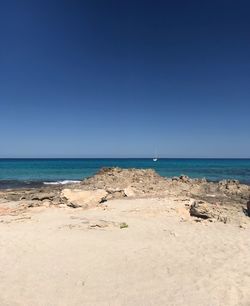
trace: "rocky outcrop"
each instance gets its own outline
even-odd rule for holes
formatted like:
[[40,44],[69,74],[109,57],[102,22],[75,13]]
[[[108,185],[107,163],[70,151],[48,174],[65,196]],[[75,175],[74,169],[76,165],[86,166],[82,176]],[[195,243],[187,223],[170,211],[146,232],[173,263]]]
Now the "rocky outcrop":
[[81,188],[86,189],[106,189],[104,190],[117,189],[125,191],[130,194],[139,195],[157,193],[163,193],[166,189],[166,184],[167,180],[159,175],[152,169],[132,169],[110,168],[103,168],[94,176],[84,180],[81,184]]
[[19,193],[21,192],[16,191],[18,192],[13,191],[11,192],[5,192],[7,193],[3,194],[3,198],[6,200],[11,201],[20,201],[22,198],[22,194]]
[[[51,192],[50,193],[42,192],[41,193],[37,193],[31,196],[30,198],[33,202],[35,200],[40,201],[49,200],[53,200],[55,196],[55,193]],[[22,199],[26,198],[24,197],[20,198]]]
[[[21,203],[27,207],[47,206],[54,205],[58,205],[63,204],[62,198],[61,200],[60,197],[60,189],[56,187],[44,187],[46,188],[42,188],[36,189],[38,188],[30,189],[8,190],[4,192],[2,192],[2,198],[7,201],[13,202],[17,202]],[[0,201],[1,199],[1,194],[0,196]]]
[[183,175],[178,176],[180,177],[173,177],[171,180],[174,182],[190,183],[193,184],[205,183],[208,181],[204,178],[197,178],[193,179],[188,177],[189,176]]
[[68,206],[75,208],[81,207],[83,208],[87,208],[96,205],[105,201],[108,194],[107,191],[103,190],[104,189],[91,190],[71,189],[63,189],[60,197],[66,199],[66,202]]
[[229,218],[228,214],[225,213],[225,209],[223,207],[219,207],[214,205],[213,204],[202,201],[194,201],[190,208],[190,214],[191,216],[203,219],[207,219],[220,221],[226,223],[227,223]]
[[247,210],[244,207],[238,204],[233,205],[229,206],[222,203],[213,204],[205,201],[198,200],[196,201],[195,201],[191,204],[189,212],[192,217],[196,217],[198,221],[199,220],[217,221],[225,223],[232,223],[240,225],[244,224],[247,220],[246,219],[246,215],[243,213]]
[[109,189],[105,190],[103,189],[87,190],[79,189],[64,189],[61,193],[61,198],[65,201],[68,206],[75,208],[79,207],[86,208],[98,205],[112,199],[114,199],[126,197],[126,194],[124,190],[120,189]]
[[53,186],[36,189],[31,189],[9,190],[0,192],[0,201],[20,202],[27,207],[44,206],[65,206],[86,208],[99,205],[106,201],[119,198],[124,198],[163,197],[173,196],[178,198],[183,196],[196,201],[190,206],[190,215],[202,219],[225,220],[224,215],[232,217],[232,214],[243,216],[250,215],[250,203],[246,204],[250,198],[250,186],[241,184],[236,180],[223,180],[218,183],[214,182],[207,182],[206,179],[192,179],[185,175],[171,178],[165,178],[160,176],[153,169],[132,169],[110,168],[103,168],[95,175],[82,181],[80,184],[74,184],[67,186]]
[[203,201],[194,201],[190,208],[190,215],[193,216],[204,219],[214,218],[215,216],[213,209],[211,209],[211,205]]
[[172,180],[173,181],[187,183],[189,183],[192,179],[185,175],[181,175],[178,177],[173,177]]
[[237,180],[223,180],[218,183],[218,190],[228,195],[243,195],[241,196],[247,195],[247,194],[249,191],[249,186],[242,184]]
[[103,199],[106,201],[112,199],[117,199],[122,198],[127,196],[127,193],[126,195],[125,190],[121,189],[107,189],[106,192],[107,192],[107,196]]
[[125,188],[124,191],[126,197],[134,197],[135,195],[135,190],[130,186],[129,186]]
[[247,214],[250,218],[250,199],[247,203]]

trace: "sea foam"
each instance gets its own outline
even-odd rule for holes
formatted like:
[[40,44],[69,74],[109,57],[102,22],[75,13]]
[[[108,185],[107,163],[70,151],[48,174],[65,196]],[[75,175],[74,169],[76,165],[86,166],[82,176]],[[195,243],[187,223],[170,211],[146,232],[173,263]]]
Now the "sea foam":
[[82,181],[76,180],[61,180],[63,181],[48,182],[43,182],[43,184],[48,185],[60,185],[73,184],[77,184],[81,182]]

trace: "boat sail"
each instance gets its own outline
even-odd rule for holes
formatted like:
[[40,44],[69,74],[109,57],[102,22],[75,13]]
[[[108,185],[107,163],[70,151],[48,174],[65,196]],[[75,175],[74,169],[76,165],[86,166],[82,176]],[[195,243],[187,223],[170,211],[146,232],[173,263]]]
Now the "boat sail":
[[156,150],[155,153],[153,160],[154,162],[158,161],[158,155]]

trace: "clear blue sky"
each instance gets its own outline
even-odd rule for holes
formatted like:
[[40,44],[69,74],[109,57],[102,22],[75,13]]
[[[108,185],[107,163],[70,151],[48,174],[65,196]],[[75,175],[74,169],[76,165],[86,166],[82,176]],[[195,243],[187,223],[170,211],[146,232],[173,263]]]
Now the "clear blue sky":
[[183,1],[91,0],[87,1],[63,0],[2,0],[0,6],[0,157],[143,157],[152,156],[156,146],[161,156],[170,157],[250,157],[250,1]]

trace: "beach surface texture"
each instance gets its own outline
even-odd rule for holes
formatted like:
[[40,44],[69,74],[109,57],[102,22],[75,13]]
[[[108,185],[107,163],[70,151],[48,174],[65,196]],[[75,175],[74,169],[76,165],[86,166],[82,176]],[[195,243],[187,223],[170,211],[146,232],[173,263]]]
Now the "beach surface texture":
[[212,183],[202,179],[190,179],[184,176],[167,179],[160,176],[152,170],[144,170],[112,168],[101,170],[98,174],[77,184],[65,186],[48,186],[38,189],[5,190],[0,192],[0,306],[39,306],[138,305],[192,305],[211,306],[250,305],[250,221],[248,207],[250,192],[250,186],[240,184],[234,180]]

